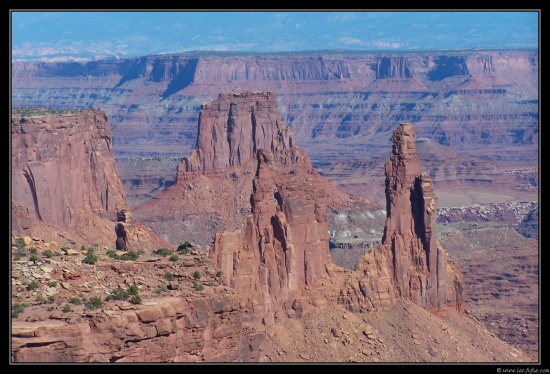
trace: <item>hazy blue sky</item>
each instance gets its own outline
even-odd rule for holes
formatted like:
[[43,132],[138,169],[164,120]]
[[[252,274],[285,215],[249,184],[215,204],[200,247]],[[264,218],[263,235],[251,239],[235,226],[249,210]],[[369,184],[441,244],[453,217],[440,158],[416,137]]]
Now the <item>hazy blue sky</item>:
[[215,12],[181,11],[159,12],[152,11],[60,12],[34,12],[13,10],[11,16],[12,60],[27,59],[44,59],[76,57],[87,58],[99,58],[126,57],[153,54],[206,50],[257,52],[273,52],[335,49],[404,51],[415,50],[488,48],[538,48],[539,38],[539,12],[535,9],[514,11],[351,11],[316,11],[306,12],[284,11],[267,12],[263,11],[231,11]]

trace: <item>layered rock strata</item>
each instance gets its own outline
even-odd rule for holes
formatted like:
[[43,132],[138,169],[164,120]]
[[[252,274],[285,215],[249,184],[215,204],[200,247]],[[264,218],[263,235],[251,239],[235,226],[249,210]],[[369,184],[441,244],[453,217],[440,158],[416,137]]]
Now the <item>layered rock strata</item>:
[[[112,132],[106,112],[99,110],[89,110],[55,114],[36,109],[36,114],[12,116],[11,129],[12,133],[11,166],[12,230],[14,234],[37,235],[73,246],[97,244],[114,247],[117,237],[111,223],[116,221],[118,212],[128,207],[115,164],[112,141]],[[136,248],[154,248],[160,245],[174,246],[137,223],[132,237]],[[138,231],[141,238],[137,239]]]
[[430,177],[424,173],[420,173],[415,144],[416,131],[414,126],[409,124],[401,124],[393,133],[392,139],[393,143],[392,155],[385,166],[386,178],[386,191],[387,219],[381,246],[366,254],[360,261],[357,273],[352,276],[340,296],[339,301],[355,312],[387,307],[395,303],[398,298],[406,298],[427,309],[435,311],[448,306],[464,311],[464,303],[462,294],[463,280],[458,264],[450,262],[446,251],[442,248],[436,235],[437,199]]
[[195,174],[202,174],[215,175],[216,171],[225,170],[232,167],[243,166],[255,158],[256,152],[260,149],[270,149],[276,161],[283,164],[296,163],[306,158],[303,151],[294,146],[292,132],[282,123],[275,93],[271,91],[232,90],[232,92],[220,94],[217,99],[210,103],[203,104],[199,113],[197,143],[191,154],[178,168],[178,176],[176,181],[189,181]]

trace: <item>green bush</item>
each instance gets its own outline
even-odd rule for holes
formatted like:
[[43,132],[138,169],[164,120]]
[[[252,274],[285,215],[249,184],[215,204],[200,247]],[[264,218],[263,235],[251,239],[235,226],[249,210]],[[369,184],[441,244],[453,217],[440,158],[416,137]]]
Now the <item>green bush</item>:
[[213,287],[214,285],[215,284],[211,281],[210,280],[207,284],[207,286]]
[[80,298],[76,297],[71,297],[70,302],[75,305],[80,305],[81,303],[81,302]]
[[50,287],[55,287],[57,286],[57,282],[55,281],[50,281],[46,284]]
[[128,290],[129,294],[133,295],[137,295],[139,291],[139,290],[138,286],[134,284],[135,285],[130,286]]
[[141,304],[142,300],[143,299],[139,296],[141,295],[135,295],[131,297],[130,302],[133,304]]
[[28,305],[29,304],[23,303],[16,303],[12,305],[12,318],[16,318],[20,315],[18,314],[24,311],[24,310]]
[[197,280],[201,278],[201,275],[199,271],[197,269],[193,274],[194,279],[198,279]]
[[166,285],[160,284],[159,284],[154,291],[156,294],[160,294],[164,291],[166,291]]
[[33,254],[29,259],[31,261],[35,262],[35,263],[39,261],[39,259],[37,255]]
[[86,251],[86,246],[84,245],[82,245],[80,249],[82,251]]
[[42,304],[46,304],[47,303],[47,299],[41,296],[38,296],[37,300]]
[[61,249],[66,255],[67,253],[70,248],[65,246],[61,247]]
[[120,259],[121,257],[117,252],[116,250],[110,249],[111,250],[107,250],[107,252],[106,252],[109,257],[115,259]]
[[194,286],[193,284],[195,290],[200,291],[202,291],[204,289],[203,285],[196,282],[194,282]]
[[15,239],[15,244],[18,248],[18,249],[27,247],[26,246],[25,241],[23,238],[24,237],[19,237]]
[[83,263],[92,265],[98,262],[98,257],[95,253],[95,252],[93,248],[89,248],[87,251],[86,256],[82,261]]
[[43,253],[46,257],[50,258],[53,257],[53,253],[50,249],[46,249],[48,250],[43,251]]
[[169,281],[174,281],[175,279],[175,277],[170,272],[166,272],[164,276],[165,279]]
[[193,245],[189,242],[187,241],[177,247],[177,251],[183,254],[185,254],[189,253],[189,248]]
[[168,259],[171,261],[175,262],[179,260],[179,258],[176,254],[172,254],[170,258]]
[[166,248],[162,248],[152,252],[154,253],[152,254],[158,255],[164,257],[168,256],[168,255],[172,254],[172,251],[170,249]]
[[103,303],[100,297],[91,297],[89,301],[85,304],[86,309],[92,309],[92,310],[100,308],[103,306]]
[[62,255],[61,252],[54,252],[54,254],[52,255],[57,256],[61,256]]
[[63,308],[63,312],[65,313],[70,312],[72,311],[70,306],[69,304],[65,304],[65,306]]
[[138,259],[139,258],[139,254],[138,253],[133,251],[130,251],[120,256],[120,260],[121,259],[125,261],[134,261]]
[[30,282],[28,286],[29,290],[35,290],[39,288],[39,284],[34,280],[31,282]]
[[21,255],[17,254],[16,255],[14,259],[16,261],[20,261],[21,259]]
[[51,306],[47,308],[47,311],[53,311],[55,308],[52,306]]
[[116,289],[112,290],[110,295],[107,296],[106,300],[124,300],[128,299],[129,295],[129,293],[121,288],[119,285]]
[[52,303],[55,301],[55,296],[51,295],[49,297],[48,295],[48,300],[51,304]]

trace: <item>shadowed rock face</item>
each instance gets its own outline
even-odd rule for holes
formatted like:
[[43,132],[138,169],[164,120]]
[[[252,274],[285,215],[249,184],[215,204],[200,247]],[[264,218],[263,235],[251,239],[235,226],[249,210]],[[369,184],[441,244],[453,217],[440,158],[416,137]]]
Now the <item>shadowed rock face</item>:
[[217,234],[210,256],[214,264],[224,272],[224,283],[232,287],[247,300],[251,308],[253,318],[265,317],[284,309],[289,316],[301,316],[304,305],[302,298],[307,294],[319,295],[323,292],[319,289],[325,270],[325,263],[331,263],[328,245],[328,231],[325,196],[325,191],[317,186],[313,177],[306,178],[290,174],[276,162],[271,151],[260,148],[257,153],[258,164],[251,197],[252,211],[247,220],[244,234],[239,230]]
[[464,303],[462,295],[463,279],[457,264],[450,263],[446,252],[440,245],[435,233],[437,200],[430,177],[426,174],[419,171],[419,162],[416,155],[415,142],[416,133],[414,125],[402,124],[393,132],[392,138],[393,144],[392,155],[385,166],[386,184],[387,219],[381,246],[366,254],[361,260],[358,267],[359,276],[350,282],[358,282],[358,286],[348,285],[353,289],[339,299],[352,310],[357,311],[390,306],[400,297],[407,298],[429,310],[437,310],[449,305],[464,311]]

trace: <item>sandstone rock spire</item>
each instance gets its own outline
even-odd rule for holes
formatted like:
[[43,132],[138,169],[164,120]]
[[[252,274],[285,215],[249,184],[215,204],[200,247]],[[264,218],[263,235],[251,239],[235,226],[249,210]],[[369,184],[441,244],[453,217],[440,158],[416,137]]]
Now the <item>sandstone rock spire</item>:
[[434,191],[432,181],[428,174],[421,173],[415,147],[416,129],[412,124],[402,124],[394,130],[392,137],[393,144],[392,155],[385,165],[387,218],[381,246],[366,254],[361,260],[358,269],[360,274],[348,283],[347,292],[342,293],[339,300],[355,311],[389,306],[401,297],[407,298],[429,310],[437,310],[449,305],[463,311],[464,305],[462,294],[463,280],[458,265],[450,262],[446,252],[441,246],[436,236],[436,220],[437,196]]

